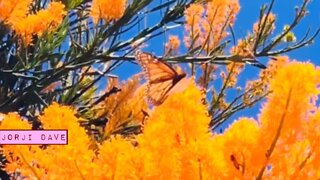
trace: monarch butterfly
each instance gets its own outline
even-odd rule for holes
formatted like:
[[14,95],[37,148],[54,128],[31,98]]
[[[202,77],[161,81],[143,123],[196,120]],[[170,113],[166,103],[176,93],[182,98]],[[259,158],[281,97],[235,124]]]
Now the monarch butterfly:
[[179,73],[168,64],[165,62],[160,60],[156,57],[151,54],[143,52],[138,51],[135,53],[135,57],[138,62],[142,67],[147,81],[147,89],[146,87],[147,97],[149,102],[154,105],[158,105],[162,104],[165,99],[167,98],[168,94],[173,87],[182,79],[187,75],[183,72]]

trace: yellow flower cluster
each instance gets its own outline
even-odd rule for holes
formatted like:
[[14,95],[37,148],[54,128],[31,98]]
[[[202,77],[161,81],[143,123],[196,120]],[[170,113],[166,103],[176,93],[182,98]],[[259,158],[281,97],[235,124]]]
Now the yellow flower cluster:
[[257,22],[253,25],[253,32],[256,34],[263,29],[263,32],[262,30],[261,35],[268,35],[272,33],[274,31],[275,27],[275,18],[276,18],[274,14],[272,13],[271,12],[268,16],[268,18],[265,14],[262,18],[261,21]]
[[27,11],[28,13],[29,6],[32,1],[33,0],[0,0],[0,20],[3,21],[13,22],[16,21],[21,21],[21,19],[24,19],[27,15]]
[[91,9],[91,13],[90,14],[93,19],[93,20],[96,25],[101,17],[105,22],[108,22],[112,20],[116,20],[122,17],[124,13],[127,0],[93,0],[92,3]]
[[185,10],[185,16],[186,22],[185,28],[188,35],[184,37],[185,44],[188,48],[192,43],[192,45],[199,46],[199,45],[203,46],[206,51],[209,51],[213,49],[218,45],[221,40],[227,36],[226,27],[234,25],[235,18],[240,9],[240,6],[238,0],[216,0],[212,1],[208,1],[207,3],[201,4],[197,3],[190,5],[190,7]]
[[[112,94],[101,103],[100,108],[97,113],[100,116],[102,116],[109,120],[108,121],[104,130],[104,136],[109,138],[112,134],[116,133],[129,126],[136,126],[143,123],[145,118],[144,111],[147,111],[147,105],[144,99],[145,92],[144,87],[140,87],[138,76],[135,76],[127,82],[122,82],[120,85],[116,82],[110,82],[116,87],[120,87],[121,91],[117,93]],[[106,93],[110,91],[111,87],[108,87]]]
[[227,88],[231,88],[235,86],[237,82],[239,74],[241,73],[244,67],[244,64],[242,63],[236,63],[232,62],[226,66],[226,72],[222,71],[220,74],[222,78],[224,85],[225,83]]
[[[245,117],[240,118],[229,126],[222,134],[211,133],[208,129],[210,118],[207,113],[207,107],[201,103],[202,96],[201,91],[191,82],[185,90],[171,94],[162,105],[156,107],[149,112],[150,116],[144,125],[142,133],[129,139],[122,136],[112,136],[94,149],[89,148],[92,143],[85,131],[77,124],[79,119],[75,117],[75,111],[68,107],[54,104],[47,108],[39,119],[45,129],[69,129],[69,144],[65,146],[49,146],[44,148],[35,146],[3,146],[2,150],[9,162],[4,166],[7,172],[20,172],[22,176],[32,178],[36,177],[40,179],[49,178],[53,179],[57,178],[74,179],[211,179],[217,177],[221,179],[311,179],[320,179],[319,167],[320,149],[320,109],[316,102],[320,94],[319,88],[320,82],[320,70],[309,63],[291,62],[287,62],[279,65],[273,78],[267,80],[272,92],[268,97],[262,108],[257,120]],[[31,128],[28,124],[15,114],[4,115],[0,128]],[[123,97],[118,95],[113,98]]]
[[168,41],[165,45],[166,51],[167,54],[171,54],[173,50],[174,52],[178,51],[178,50],[180,46],[180,41],[178,37],[179,36],[169,36],[169,40]]
[[40,36],[46,31],[50,32],[60,25],[66,13],[64,10],[64,5],[59,2],[52,2],[48,5],[47,9],[40,10],[35,14],[29,14],[29,7],[32,0],[25,0],[21,1],[17,0],[0,0],[0,20],[3,21],[11,27],[20,38],[22,38],[24,45],[28,45],[32,40],[32,36],[35,35]]
[[[88,177],[91,172],[86,170],[93,165],[92,162],[95,154],[89,147],[91,143],[89,138],[83,128],[79,127],[78,120],[74,115],[74,111],[68,107],[62,106],[55,103],[45,110],[40,119],[45,129],[68,129],[68,136],[69,138],[68,145],[63,146],[59,145],[55,146],[42,147],[34,145],[30,146],[22,145],[6,145],[3,147],[3,151],[9,163],[6,165],[5,169],[8,173],[13,172],[20,172],[23,176],[41,179],[48,178],[54,179],[61,178],[62,173],[66,180],[72,178],[79,178],[83,176]],[[24,121],[17,115],[13,114],[8,114],[1,123],[1,129],[31,129],[31,125]]]
[[[311,63],[306,63],[292,62],[278,70],[276,77],[270,81],[270,88],[273,92],[268,98],[267,103],[263,106],[263,110],[259,117],[262,127],[261,131],[264,135],[260,141],[261,146],[267,154],[267,163],[272,165],[273,170],[267,173],[271,176],[278,177],[282,177],[290,179],[294,177],[307,178],[311,178],[312,174],[319,178],[320,173],[318,170],[308,167],[316,161],[312,156],[319,154],[319,149],[314,148],[313,144],[319,144],[319,133],[313,130],[320,126],[309,122],[320,121],[315,119],[314,114],[318,114],[319,110],[317,106],[316,101],[320,93],[319,89],[320,81],[320,71],[314,67]],[[312,136],[315,138],[310,138]]]
[[281,68],[287,64],[289,63],[289,58],[286,56],[278,56],[280,57],[276,57],[268,62],[267,69],[262,70],[259,75],[259,79],[257,80],[251,81],[247,81],[246,87],[246,91],[248,92],[244,97],[244,102],[248,101],[250,97],[254,97],[259,96],[264,94],[270,83],[270,82],[272,79],[276,74],[279,68]]

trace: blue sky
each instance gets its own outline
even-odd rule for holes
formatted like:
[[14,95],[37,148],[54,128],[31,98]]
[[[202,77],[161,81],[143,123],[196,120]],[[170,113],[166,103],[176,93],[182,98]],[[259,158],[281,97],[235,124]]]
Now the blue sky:
[[[253,25],[258,19],[260,11],[260,5],[271,2],[271,0],[239,0],[241,8],[236,20],[236,22],[233,28],[235,33],[236,39],[243,37],[251,30]],[[274,8],[272,12],[276,15],[276,28],[275,33],[281,32],[284,25],[289,24],[293,21],[295,13],[295,7],[301,4],[303,0],[276,0]],[[312,34],[318,28],[320,27],[320,3],[314,0],[308,5],[309,14],[298,26],[293,32],[294,32],[298,40],[302,37],[308,28],[311,28]],[[320,37],[317,37],[314,44],[286,54],[292,59],[296,59],[302,61],[310,61],[316,65],[320,65]],[[115,71],[113,73],[119,76],[121,80],[125,80],[142,69],[137,65],[128,63],[123,65]],[[148,42],[148,47],[143,50],[150,52],[156,55],[163,55],[165,36],[160,36]],[[254,67],[246,67],[246,71],[240,78],[240,84],[242,84],[246,81],[257,77],[259,71]],[[261,104],[259,104],[252,108],[241,112],[230,118],[234,120],[241,116],[247,116],[257,118]],[[155,24],[160,16],[159,11],[146,19],[148,25]],[[183,28],[179,28],[167,33],[167,35],[178,35],[182,40],[183,34]],[[265,58],[261,58],[261,62],[265,64],[267,63]],[[160,0],[155,2],[156,3],[160,3]]]

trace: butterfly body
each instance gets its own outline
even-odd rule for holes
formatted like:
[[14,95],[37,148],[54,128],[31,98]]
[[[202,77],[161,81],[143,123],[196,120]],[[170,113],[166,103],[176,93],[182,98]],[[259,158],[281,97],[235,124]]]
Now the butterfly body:
[[167,97],[171,89],[182,79],[187,75],[183,72],[179,73],[168,64],[165,62],[159,59],[151,54],[138,51],[139,52],[136,52],[135,56],[138,62],[142,67],[146,78],[147,80],[147,86],[146,91],[148,99],[149,102],[154,105],[159,105],[163,103],[163,102]]

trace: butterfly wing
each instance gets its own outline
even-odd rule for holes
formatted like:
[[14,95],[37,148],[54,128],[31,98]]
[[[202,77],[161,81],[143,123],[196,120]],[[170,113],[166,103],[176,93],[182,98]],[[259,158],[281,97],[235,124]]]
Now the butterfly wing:
[[147,85],[147,90],[148,100],[151,104],[155,105],[159,105],[163,103],[163,101],[167,98],[168,94],[168,93],[172,88],[175,84],[174,85],[173,80],[167,80],[162,82],[150,84]]
[[187,74],[178,74],[171,66],[164,62],[158,59],[154,56],[148,53],[138,52],[136,54],[136,58],[138,62],[142,67],[143,68],[148,85],[147,86],[147,93],[148,99],[152,104],[157,105],[161,104],[167,96],[169,91],[171,90],[173,86],[181,80]]
[[142,67],[144,71],[146,77],[150,84],[151,83],[155,83],[160,82],[171,79],[177,75],[176,71],[169,65],[162,61],[161,61],[151,54],[138,51],[136,54],[136,58],[138,61],[138,62]]

